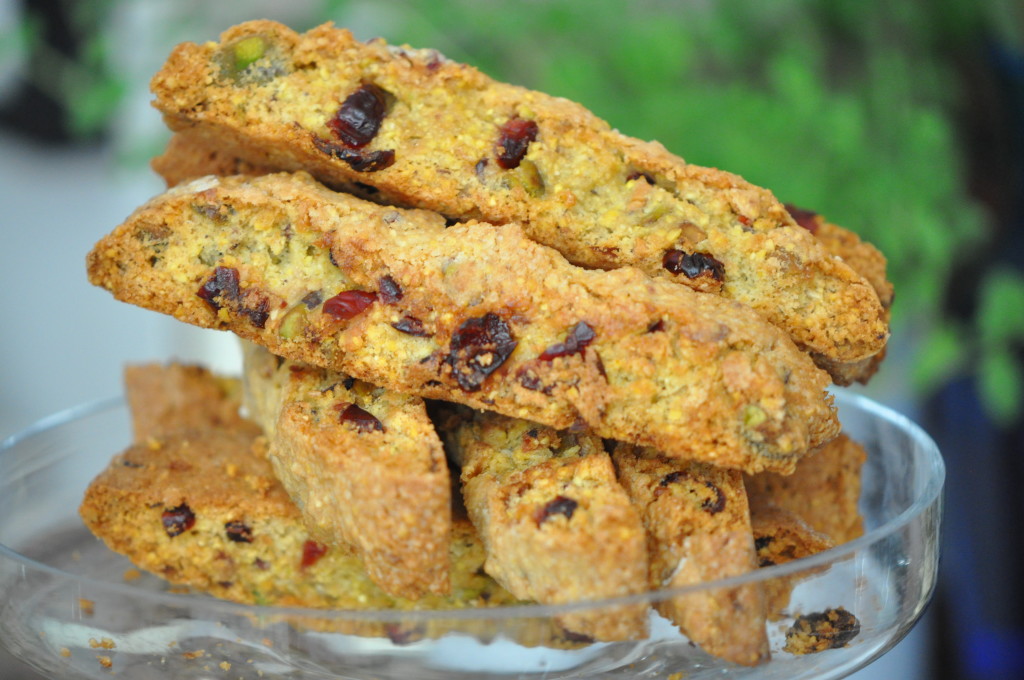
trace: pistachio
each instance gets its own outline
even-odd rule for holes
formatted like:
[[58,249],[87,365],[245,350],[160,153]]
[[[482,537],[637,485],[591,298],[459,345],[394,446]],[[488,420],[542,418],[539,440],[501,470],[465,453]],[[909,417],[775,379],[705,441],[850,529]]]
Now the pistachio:
[[283,318],[278,331],[279,336],[284,339],[290,340],[300,335],[304,327],[308,310],[305,304],[300,303],[287,312]]
[[764,423],[767,419],[767,413],[760,407],[753,404],[749,404],[744,408],[742,416],[743,426],[748,429],[753,429]]
[[233,67],[236,72],[243,70],[263,56],[266,51],[266,42],[261,36],[253,35],[242,39],[232,46],[233,59]]

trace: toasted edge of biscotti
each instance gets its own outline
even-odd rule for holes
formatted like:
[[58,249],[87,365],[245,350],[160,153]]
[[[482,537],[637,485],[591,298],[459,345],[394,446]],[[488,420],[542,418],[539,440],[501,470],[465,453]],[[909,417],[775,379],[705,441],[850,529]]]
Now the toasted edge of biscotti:
[[[652,589],[681,587],[740,575],[752,571],[757,565],[749,508],[740,473],[695,462],[681,461],[665,457],[653,450],[619,443],[613,450],[612,457],[620,480],[639,512],[647,531],[650,570],[649,577]],[[770,655],[766,627],[766,605],[761,584],[756,582],[740,586],[703,590],[657,601],[654,608],[672,621],[696,644],[709,653],[739,664],[753,666],[767,661]]]
[[[487,555],[485,569],[515,596],[550,604],[603,599],[638,594],[647,590],[647,556],[644,530],[639,516],[615,476],[614,469],[600,439],[591,434],[560,432],[531,422],[479,411],[462,421],[449,438],[451,451],[461,467],[462,492],[468,513],[484,542]],[[601,641],[637,639],[647,636],[647,604],[638,604],[560,616],[560,624],[576,633]]]
[[361,558],[372,580],[389,593],[415,599],[426,592],[443,593],[449,591],[449,549],[451,526],[451,484],[443,449],[421,399],[397,394],[342,374],[278,358],[263,348],[244,342],[243,367],[247,406],[264,426],[269,444],[268,454],[277,477],[296,503],[313,538],[326,545],[347,545]]
[[216,375],[201,365],[170,362],[165,364],[155,363],[126,365],[123,377],[126,399],[132,419],[133,441],[141,442],[183,429],[200,429],[207,427],[248,430],[252,433],[259,433],[258,427],[240,414],[241,388],[238,379]]

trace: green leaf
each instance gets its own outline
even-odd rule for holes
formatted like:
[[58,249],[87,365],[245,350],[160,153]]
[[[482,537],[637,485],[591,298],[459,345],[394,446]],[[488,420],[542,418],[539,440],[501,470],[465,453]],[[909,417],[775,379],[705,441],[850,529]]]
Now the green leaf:
[[1007,348],[1001,348],[996,351],[986,352],[982,356],[979,368],[979,375],[982,401],[987,411],[998,423],[1005,424],[1012,423],[1021,412],[1022,403],[1024,399],[1024,370]]
[[1014,340],[1024,341],[1024,276],[1017,272],[1007,269],[997,269],[990,273],[983,282],[978,313],[978,322],[983,347],[988,348],[1009,343]]
[[948,325],[932,330],[924,340],[915,358],[911,373],[911,379],[916,390],[923,394],[931,393],[937,386],[960,370],[964,365],[968,348],[964,340],[964,328]]

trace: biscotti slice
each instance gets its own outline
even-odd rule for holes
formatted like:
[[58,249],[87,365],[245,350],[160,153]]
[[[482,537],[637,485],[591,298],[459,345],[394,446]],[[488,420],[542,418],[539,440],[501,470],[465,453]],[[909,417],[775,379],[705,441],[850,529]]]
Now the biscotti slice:
[[270,460],[276,475],[300,510],[312,538],[324,544],[349,546],[363,561],[369,577],[387,593],[415,599],[426,592],[445,593],[449,587],[449,549],[451,525],[451,485],[442,444],[428,418],[423,400],[378,388],[340,373],[280,359],[263,348],[247,343],[243,350],[246,404],[267,432]]
[[802,459],[795,472],[789,475],[759,474],[745,477],[745,485],[752,504],[770,504],[791,511],[814,529],[826,535],[838,545],[863,535],[864,529],[863,517],[859,510],[862,468],[867,456],[865,448],[845,434],[842,434]]
[[[600,439],[591,434],[561,432],[529,422],[484,411],[465,418],[450,436],[450,450],[461,467],[462,492],[468,514],[486,546],[485,570],[515,596],[547,604],[605,599],[647,591],[647,560],[644,530],[639,516],[615,476],[615,471]],[[601,641],[645,638],[648,605],[637,604],[559,616],[558,621],[568,630]]]
[[260,434],[258,426],[241,415],[241,385],[237,379],[215,375],[203,366],[171,362],[165,365],[153,363],[126,366],[124,372],[125,394],[132,420],[133,441],[142,442],[184,429],[211,427],[247,430],[254,434]]
[[[757,565],[748,504],[740,473],[700,463],[669,459],[652,449],[619,443],[614,449],[612,455],[619,479],[640,514],[646,529],[650,564],[649,581],[652,589],[683,587],[745,574],[755,569]],[[675,623],[690,640],[711,654],[739,664],[756,665],[769,659],[764,596],[759,583],[734,587],[708,589],[657,601],[655,609]]]
[[749,471],[790,471],[803,453],[836,435],[839,427],[827,387],[829,380],[783,333],[740,303],[650,278],[631,268],[608,271],[576,269],[555,251],[528,240],[517,225],[446,224],[437,214],[384,207],[331,191],[301,173],[245,178],[205,178],[173,189],[147,203],[93,249],[88,258],[89,279],[124,300],[200,326],[230,330],[285,357],[339,371],[402,393],[459,402],[563,429],[583,423],[600,436],[654,446],[674,457],[701,459]]
[[584,108],[566,100],[494,81],[471,67],[446,60],[434,51],[392,47],[379,40],[361,43],[348,32],[326,24],[301,35],[270,21],[244,23],[223,33],[220,43],[180,44],[150,84],[169,127],[209,141],[249,163],[285,170],[306,170],[332,187],[374,189],[381,202],[430,209],[452,218],[521,223],[530,238],[559,250],[574,264],[608,269],[627,265],[700,290],[715,291],[754,307],[828,367],[858,365],[884,348],[889,331],[877,295],[863,279],[798,226],[771,193],[726,172],[690,165],[659,146],[623,136]]
[[[751,522],[759,567],[767,567],[785,563],[813,555],[835,546],[835,542],[825,535],[815,530],[797,515],[768,502],[751,500]],[[763,583],[768,620],[774,621],[782,618],[789,604],[792,591],[800,581],[823,570],[823,567],[817,567],[791,575],[765,579]]]
[[340,609],[396,608],[401,609],[461,608],[511,604],[518,601],[482,572],[484,552],[468,520],[456,523],[451,537],[451,593],[445,596],[429,594],[415,600],[391,596],[378,587],[367,575],[358,556],[339,547],[328,547],[312,539],[299,512],[277,480],[261,448],[265,440],[237,430],[207,429],[180,432],[133,446],[120,455],[90,484],[79,511],[87,526],[113,550],[125,555],[141,568],[167,579],[223,598],[246,603]]

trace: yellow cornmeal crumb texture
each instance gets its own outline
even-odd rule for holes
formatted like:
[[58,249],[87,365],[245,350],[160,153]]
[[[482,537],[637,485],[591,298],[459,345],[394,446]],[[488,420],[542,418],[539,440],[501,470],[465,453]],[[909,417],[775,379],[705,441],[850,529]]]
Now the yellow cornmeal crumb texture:
[[451,526],[451,485],[442,445],[429,419],[422,399],[401,395],[338,373],[278,358],[260,346],[245,343],[243,354],[246,399],[250,410],[263,424],[269,440],[269,458],[278,479],[301,510],[306,525],[315,541],[351,548],[362,561],[374,582],[393,595],[415,598],[426,592],[448,592],[448,554]]
[[[755,550],[746,495],[740,473],[697,463],[669,459],[652,449],[618,444],[612,454],[619,479],[638,510],[647,531],[650,566],[649,579],[651,589],[680,587],[744,574],[756,568]],[[709,653],[739,664],[753,666],[769,659],[764,596],[758,583],[738,587],[713,589],[656,601],[655,608],[672,621],[695,643]]]
[[[647,560],[644,530],[639,516],[615,477],[614,468],[599,439],[592,435],[560,432],[525,421],[482,411],[464,419],[452,435],[452,451],[461,466],[462,489],[468,514],[484,540],[488,558],[484,568],[512,593],[520,597],[551,604],[623,596],[646,591]],[[599,640],[639,639],[647,634],[647,605],[639,604],[559,616],[560,623],[572,632]]]
[[[883,308],[872,286],[797,224],[771,193],[723,171],[689,165],[659,145],[625,137],[580,106],[560,98],[493,81],[471,67],[446,60],[434,51],[392,47],[379,40],[361,44],[347,32],[325,24],[302,36],[272,21],[242,23],[222,34],[220,43],[178,45],[152,83],[157,105],[171,130],[183,131],[249,163],[284,170],[307,170],[329,185],[373,185],[379,200],[430,209],[453,217],[523,223],[531,238],[556,248],[577,265],[606,268],[628,265],[693,288],[718,292],[755,308],[844,381],[858,377],[846,372],[882,351],[889,334]],[[378,129],[357,153],[340,145],[329,123],[349,96],[368,85],[378,89],[386,108]],[[717,265],[691,272],[664,264],[674,254],[712,258]],[[254,36],[263,45],[259,58],[249,61]],[[244,69],[224,66],[239,61],[238,50],[246,53]]]
[[[699,459],[748,471],[789,472],[803,453],[838,434],[838,423],[826,388],[830,380],[785,335],[739,303],[649,278],[632,269],[584,270],[572,266],[554,251],[527,240],[517,225],[459,224],[446,228],[439,215],[380,206],[329,191],[300,172],[251,178],[207,178],[175,188],[148,203],[95,247],[89,257],[90,280],[122,299],[200,326],[228,329],[285,357],[340,371],[405,394],[451,400],[560,428],[586,423],[600,436],[653,446],[669,456]],[[587,339],[566,351],[582,328]],[[285,323],[292,313],[302,317],[293,325]],[[324,302],[309,307],[310,294]],[[351,311],[352,298],[364,302]]]

